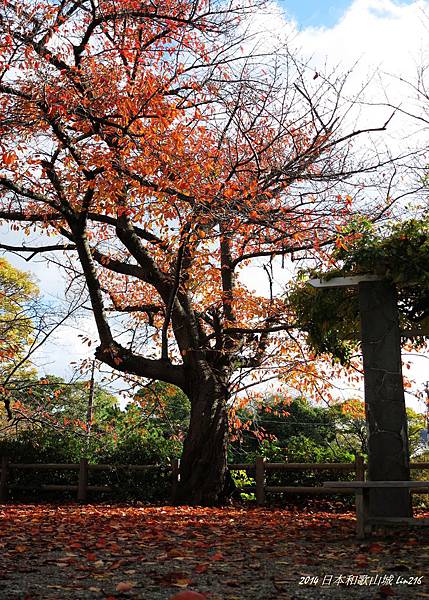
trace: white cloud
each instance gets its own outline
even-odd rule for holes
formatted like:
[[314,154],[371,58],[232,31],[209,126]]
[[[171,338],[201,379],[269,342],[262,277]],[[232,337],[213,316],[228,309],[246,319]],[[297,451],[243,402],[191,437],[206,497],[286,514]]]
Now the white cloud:
[[299,33],[305,52],[317,52],[338,60],[342,62],[362,56],[370,64],[390,64],[397,71],[407,67],[409,58],[427,44],[429,13],[429,3],[425,0],[418,0],[410,4],[400,4],[391,0],[354,0],[339,22],[333,28],[310,28],[304,29]]
[[[249,30],[252,34],[259,30],[258,38],[263,50],[276,48],[286,42],[301,55],[307,58],[314,71],[328,72],[330,68],[338,67],[338,72],[350,72],[346,92],[352,97],[371,80],[366,90],[365,99],[375,102],[388,100],[395,104],[411,101],[407,96],[410,91],[398,78],[415,83],[417,68],[429,60],[429,0],[423,0],[407,3],[391,0],[354,0],[334,27],[311,27],[299,29],[297,23],[274,1],[265,10],[254,15]],[[367,109],[362,117],[366,123],[389,114],[385,111]],[[404,128],[404,122],[396,119],[395,126],[398,131]],[[407,122],[406,127],[414,127],[416,123]]]
[[[61,326],[50,340],[40,348],[33,358],[34,362],[39,366],[39,372],[44,375],[51,374],[58,374],[66,379],[70,378],[77,367],[77,364],[73,365],[70,363],[80,363],[81,360],[93,357],[98,338],[95,323],[92,317],[80,318],[71,323]],[[83,342],[82,335],[91,340],[92,344],[88,346],[87,342]]]
[[[311,28],[302,30],[297,37],[300,47],[311,57],[315,64],[323,64],[326,58],[329,64],[337,64],[346,70],[359,61],[351,74],[349,85],[349,93],[358,90],[359,86],[378,70],[379,75],[373,79],[371,84],[366,91],[366,99],[374,101],[387,101],[414,110],[418,100],[409,87],[400,80],[416,83],[418,69],[428,63],[429,55],[429,1],[421,0],[407,4],[387,0],[355,0],[339,22],[332,28]],[[405,151],[405,145],[423,143],[427,147],[427,132],[418,132],[417,137],[409,138],[410,131],[416,132],[422,127],[420,122],[397,115],[390,125],[386,141],[394,149]],[[410,373],[419,387],[427,380],[427,357],[411,358],[412,367]],[[365,120],[382,118],[383,109],[372,110],[362,115]],[[407,395],[407,405],[421,411],[423,406],[412,396]]]
[[[398,106],[413,113],[420,113],[424,108],[411,86],[404,82],[416,84],[418,69],[429,61],[429,0],[418,0],[406,3],[395,0],[354,0],[334,27],[315,27],[299,28],[297,23],[287,15],[287,0],[285,9],[273,0],[263,11],[256,12],[249,21],[245,22],[249,36],[244,52],[255,50],[260,53],[281,50],[282,45],[287,45],[292,57],[307,64],[308,72],[304,76],[308,90],[318,90],[320,78],[313,82],[314,73],[319,72],[336,88],[343,75],[348,74],[342,93],[342,104],[339,112],[345,119],[341,118],[343,132],[349,132],[354,129],[375,128],[383,127],[394,111],[385,104]],[[400,156],[428,146],[421,122],[397,111],[385,132],[355,138],[354,149],[357,161],[359,156],[377,162],[379,154],[389,151],[392,155]]]
[[[355,0],[337,24],[332,28],[310,28],[300,31],[297,37],[300,46],[307,56],[311,56],[315,64],[321,64],[327,59],[329,64],[338,65],[345,70],[352,69],[349,85],[349,92],[357,91],[359,85],[364,84],[378,70],[381,79],[373,79],[371,85],[367,88],[366,97],[371,100],[388,100],[395,104],[411,102],[411,98],[407,97],[410,91],[398,78],[415,83],[417,71],[429,58],[429,1],[419,0],[410,4],[405,4],[388,0]],[[398,129],[403,126],[403,122],[396,121]]]

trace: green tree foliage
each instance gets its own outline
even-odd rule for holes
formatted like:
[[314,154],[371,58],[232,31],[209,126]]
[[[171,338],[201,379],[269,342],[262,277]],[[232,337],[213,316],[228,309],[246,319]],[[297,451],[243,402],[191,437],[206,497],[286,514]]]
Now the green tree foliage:
[[[172,459],[180,455],[183,436],[189,416],[189,402],[179,389],[158,382],[138,391],[133,401],[121,410],[117,397],[99,385],[95,385],[92,428],[89,436],[84,426],[89,390],[89,382],[67,384],[61,378],[50,376],[44,379],[33,379],[30,389],[28,380],[22,391],[27,393],[27,403],[33,410],[34,418],[23,421],[17,429],[9,428],[0,440],[0,454],[12,456],[16,462],[76,463],[84,456],[94,463],[125,464],[161,464],[160,470],[147,473],[139,473],[119,468],[108,471],[91,473],[90,483],[112,486],[114,497],[165,501],[169,497],[171,480],[168,467]],[[252,427],[230,444],[230,461],[252,463],[257,455],[262,455],[269,462],[352,462],[356,451],[366,454],[366,431],[363,402],[359,400],[352,400],[329,407],[311,405],[303,398],[297,398],[289,402],[269,398],[253,413],[240,416],[252,421]],[[269,483],[273,485],[319,485],[324,480],[332,478],[333,471],[268,472]],[[68,472],[17,472],[15,481],[36,488],[39,483],[75,483],[77,474]],[[424,417],[408,408],[410,446],[411,456],[421,453],[420,432],[424,427]],[[240,484],[253,482],[243,473],[237,477]]]
[[191,406],[188,398],[178,387],[158,381],[138,391],[134,399],[134,403],[128,410],[133,406],[140,416],[141,419],[150,419],[151,424],[159,428],[165,437],[174,439],[183,440],[189,425]]
[[[52,420],[64,425],[71,423],[80,426],[86,424],[87,410],[90,392],[90,381],[79,381],[68,383],[63,378],[53,375],[48,375],[42,378],[22,378],[20,382],[16,382],[15,391],[16,400],[26,407],[30,413],[50,415]],[[93,398],[93,419],[95,424],[99,425],[114,418],[119,410],[118,399],[106,389],[95,383]]]
[[[358,452],[364,455],[368,453],[367,440],[367,431],[365,415],[365,407],[364,402],[358,399],[351,399],[333,406],[328,409],[335,421],[336,434],[335,439],[336,443],[339,447],[347,449],[352,452]],[[421,432],[425,427],[425,416],[415,411],[411,408],[407,406],[406,410],[408,426],[409,456],[412,458],[420,455],[424,447],[421,440]]]
[[[253,431],[243,432],[241,443],[237,442],[233,445],[234,459],[240,462],[253,462],[256,455],[261,455],[269,462],[313,463],[352,462],[354,458],[353,448],[340,446],[336,440],[338,421],[338,411],[324,407],[311,405],[305,398],[297,398],[290,401],[267,398],[257,411],[253,418]],[[332,472],[311,470],[281,471],[267,472],[267,485],[296,486],[306,486],[321,485],[322,481],[332,478]]]
[[0,371],[3,375],[14,360],[21,355],[30,341],[33,327],[30,308],[38,297],[38,288],[29,274],[16,269],[4,259],[0,257]]
[[335,429],[336,425],[334,416],[329,409],[311,405],[303,398],[296,398],[291,401],[282,400],[278,401],[269,396],[258,408],[255,414],[248,412],[241,415],[242,419],[252,422],[250,430],[244,430],[240,436],[238,441],[232,444],[232,457],[239,462],[244,461],[249,454],[264,454],[267,460],[281,459],[287,461],[290,444],[300,446],[294,442],[295,438],[306,439],[316,447],[325,446],[335,439]]
[[24,363],[26,351],[31,346],[34,329],[34,318],[38,311],[39,291],[37,286],[29,274],[14,268],[4,259],[0,257],[0,397],[4,404],[8,418],[12,416],[10,408],[11,398],[11,381],[16,374],[21,375],[29,368]]
[[[269,462],[322,463],[339,462],[353,462],[356,453],[367,455],[366,427],[364,403],[357,399],[352,399],[327,407],[310,405],[305,398],[297,398],[290,401],[273,401],[273,398],[267,398],[266,403],[260,406],[254,415],[241,415],[253,420],[253,428],[243,432],[241,438],[231,445],[231,459],[236,462],[250,463],[254,461],[256,455],[261,455]],[[300,471],[268,471],[269,485],[309,486],[320,485],[325,480],[334,478],[347,480],[354,475],[329,471],[298,470]],[[409,408],[407,410],[409,434],[410,454],[414,458],[422,452],[420,433],[425,425],[425,417]]]
[[[14,411],[14,427],[7,427],[0,439],[0,455],[12,456],[15,462],[48,463],[76,463],[84,456],[91,462],[117,465],[132,464],[157,464],[161,466],[159,470],[146,473],[131,471],[121,468],[91,474],[91,483],[112,486],[115,498],[136,498],[154,500],[169,497],[171,482],[168,466],[171,460],[179,455],[182,447],[177,435],[173,436],[168,422],[154,410],[150,411],[146,402],[141,406],[141,396],[147,393],[142,391],[137,395],[138,399],[121,410],[118,398],[96,383],[94,390],[93,415],[90,431],[87,426],[86,419],[90,382],[67,383],[59,377],[49,376],[42,379],[24,379],[16,389],[20,396],[20,407]],[[36,488],[40,482],[73,484],[77,480],[74,472],[54,471],[46,473],[42,471],[22,472],[16,471],[15,482]],[[168,388],[168,394],[161,384],[156,386],[159,401],[171,417],[185,415],[186,411],[180,404],[181,400]],[[169,408],[170,398],[173,404]]]
[[[289,296],[289,306],[295,310],[300,326],[306,332],[309,346],[316,355],[328,353],[344,364],[348,364],[358,345],[359,317],[357,292],[355,288],[338,288],[314,289],[306,283],[308,276],[330,278],[340,276],[372,273],[397,285],[401,324],[403,330],[412,329],[417,323],[421,326],[429,324],[429,218],[420,220],[414,219],[388,225],[381,231],[376,229],[373,225],[361,219],[350,224],[339,237],[337,247],[332,257],[335,267],[327,273],[311,271],[302,274],[301,280],[293,287]],[[423,344],[422,337],[412,338],[412,343],[417,347]]]

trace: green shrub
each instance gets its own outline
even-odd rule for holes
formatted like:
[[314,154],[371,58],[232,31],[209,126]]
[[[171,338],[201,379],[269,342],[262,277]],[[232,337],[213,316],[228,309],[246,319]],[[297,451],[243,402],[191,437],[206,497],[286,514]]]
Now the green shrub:
[[[110,486],[113,492],[108,492],[108,498],[121,500],[136,499],[147,501],[169,500],[171,485],[170,460],[180,455],[180,444],[176,441],[165,439],[158,429],[140,432],[136,431],[118,438],[112,433],[102,435],[96,434],[88,439],[77,431],[61,432],[51,429],[36,428],[19,432],[16,437],[0,440],[0,454],[8,456],[13,463],[78,463],[82,457],[86,457],[90,463],[121,465],[127,464],[160,465],[159,469],[145,472],[119,468],[89,472],[89,484]],[[66,470],[24,470],[14,469],[12,475],[13,483],[28,487],[25,494],[37,489],[41,483],[48,484],[76,484],[78,476],[76,471]],[[76,497],[76,492],[62,493],[59,497]],[[90,497],[99,498],[105,497],[98,492]],[[19,490],[13,493],[17,497],[24,496]]]

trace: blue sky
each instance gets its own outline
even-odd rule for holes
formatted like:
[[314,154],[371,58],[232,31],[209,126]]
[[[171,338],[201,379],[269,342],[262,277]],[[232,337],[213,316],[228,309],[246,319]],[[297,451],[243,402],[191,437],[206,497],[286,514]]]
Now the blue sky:
[[289,15],[293,17],[297,22],[300,29],[312,26],[319,26],[332,27],[341,17],[347,8],[352,2],[351,0],[322,1],[314,0],[282,0],[282,4]]
[[[333,27],[341,18],[349,6],[353,4],[353,0],[280,0],[281,5],[285,8],[286,12],[295,19],[298,24],[299,29],[310,27]],[[398,0],[395,4],[402,5],[411,4],[413,0]]]

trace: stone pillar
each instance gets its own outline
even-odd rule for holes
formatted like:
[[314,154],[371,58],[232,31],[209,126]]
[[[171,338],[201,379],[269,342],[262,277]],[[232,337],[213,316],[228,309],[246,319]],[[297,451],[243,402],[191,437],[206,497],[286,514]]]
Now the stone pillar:
[[[407,422],[402,373],[400,335],[396,288],[385,281],[359,282],[359,296],[362,348],[365,383],[365,404],[368,434],[368,479],[378,481],[401,480],[410,480]],[[370,491],[369,516],[398,517],[412,517],[411,498],[409,490],[380,489]]]

